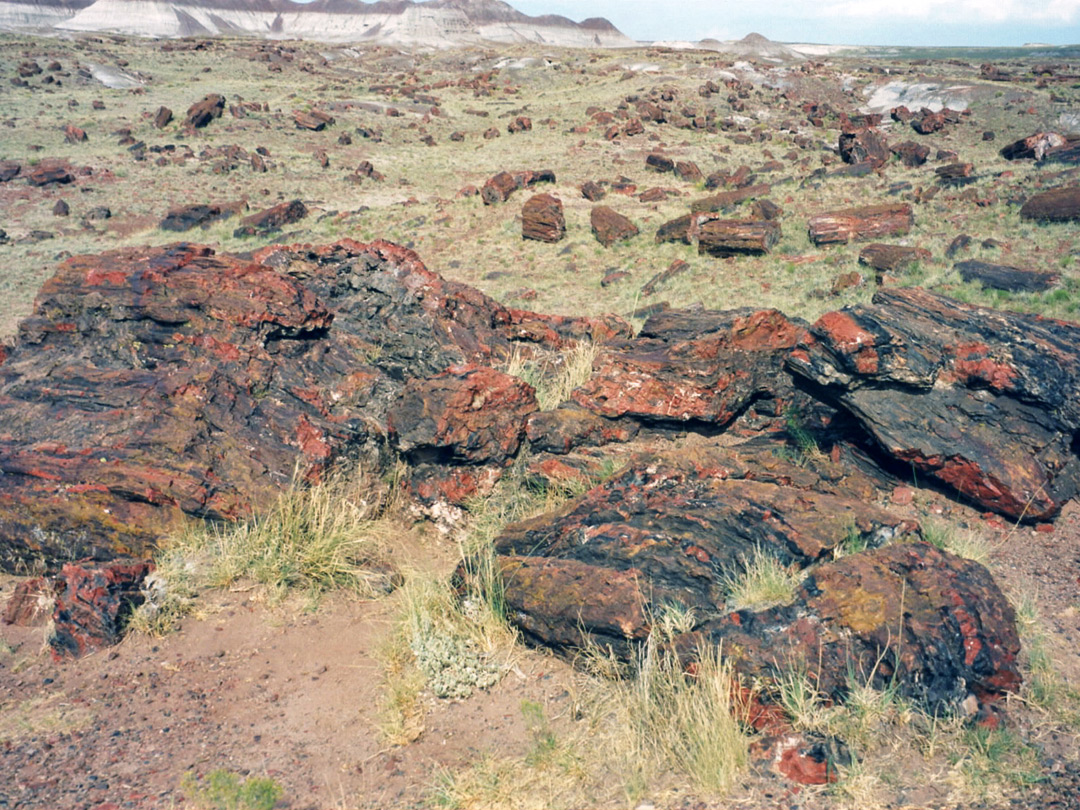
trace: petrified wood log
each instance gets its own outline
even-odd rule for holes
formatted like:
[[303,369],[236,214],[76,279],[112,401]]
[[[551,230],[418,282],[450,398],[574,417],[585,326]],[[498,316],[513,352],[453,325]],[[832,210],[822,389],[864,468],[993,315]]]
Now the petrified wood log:
[[965,282],[977,282],[986,287],[1012,292],[1042,292],[1054,286],[1061,280],[1057,273],[1032,271],[1012,266],[994,264],[973,260],[956,263],[953,268],[958,271]]
[[875,243],[868,245],[861,250],[859,256],[859,263],[881,272],[894,272],[917,261],[928,261],[931,257],[930,252],[922,248]]
[[771,191],[771,186],[764,184],[759,184],[716,194],[691,202],[691,213],[714,213],[747,200],[768,195]]
[[1046,222],[1080,221],[1080,187],[1068,187],[1053,189],[1033,196],[1021,207],[1020,214],[1022,219]]
[[781,236],[781,229],[779,221],[769,220],[754,221],[750,220],[721,220],[711,219],[701,223],[698,235],[699,253],[722,257],[741,255],[765,255],[778,243]]
[[486,364],[509,357],[515,345],[561,347],[571,340],[630,335],[629,327],[617,319],[570,319],[506,309],[470,287],[447,281],[427,270],[413,252],[385,242],[364,244],[348,240],[323,248],[273,246],[242,260],[193,245],[133,249],[69,259],[43,287],[0,372],[0,567],[81,555],[108,557],[127,550],[143,554],[182,514],[230,520],[264,507],[289,483],[296,468],[318,470],[342,455],[365,456],[375,465],[385,444],[387,414],[409,378],[425,379],[468,361]]
[[874,438],[884,452],[919,475],[931,477],[982,508],[997,511],[1014,519],[1037,520],[1053,519],[1065,502],[1080,492],[1080,462],[1072,447],[1080,422],[1080,325],[962,304],[922,289],[880,289],[871,303],[826,314],[811,327],[811,337],[789,357],[788,367],[814,387],[816,393],[850,412]]
[[609,247],[616,242],[631,238],[639,233],[639,229],[630,219],[607,206],[595,206],[590,213],[591,229],[598,242],[605,247]]
[[549,194],[540,194],[532,197],[522,206],[522,238],[528,240],[533,240],[551,243],[557,242],[564,238],[566,228],[562,202],[557,198]]
[[825,213],[812,217],[809,221],[809,237],[817,245],[837,244],[882,237],[908,234],[913,224],[914,220],[911,206],[906,204],[887,204],[848,209]]

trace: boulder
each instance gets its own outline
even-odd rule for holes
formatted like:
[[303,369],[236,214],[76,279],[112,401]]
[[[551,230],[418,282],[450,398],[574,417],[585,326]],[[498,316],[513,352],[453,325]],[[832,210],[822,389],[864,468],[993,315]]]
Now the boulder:
[[538,409],[534,389],[522,380],[488,367],[471,365],[453,366],[445,372],[426,379],[408,380],[401,394],[391,407],[388,419],[388,432],[392,442],[406,459],[415,462],[435,460],[471,464],[503,464],[516,453],[524,436],[527,417]]
[[984,287],[1012,292],[1043,292],[1057,285],[1061,277],[1058,273],[1032,271],[1012,266],[994,264],[973,260],[956,263],[953,268],[958,271],[965,282],[975,282]]
[[523,116],[518,116],[508,124],[507,128],[508,134],[515,134],[532,130],[532,122],[530,118]]
[[712,195],[695,201],[691,203],[691,212],[696,213],[715,213],[738,204],[744,201],[768,195],[772,188],[765,184],[758,184]]
[[107,563],[84,561],[65,564],[56,578],[55,588],[56,600],[53,615],[53,631],[48,640],[52,657],[58,661],[68,658],[77,658],[119,642],[132,609],[144,601],[139,587],[154,566],[146,561],[118,559]]
[[7,182],[13,179],[19,175],[22,167],[18,162],[5,160],[0,162],[0,182]]
[[585,182],[580,189],[583,197],[592,202],[597,202],[606,196],[606,191],[602,186],[595,182],[590,180]]
[[955,713],[972,693],[980,702],[991,702],[1019,690],[1022,680],[1017,661],[1020,648],[1014,611],[988,571],[980,564],[951,555],[924,542],[899,543],[822,564],[805,579],[792,604],[757,612],[743,611],[709,619],[674,643],[689,657],[698,643],[719,644],[740,674],[753,681],[774,682],[794,671],[804,673],[812,687],[829,699],[842,701],[853,683],[895,688],[901,696],[912,698],[927,711],[937,714]]
[[692,233],[696,227],[697,217],[693,214],[687,214],[665,223],[658,228],[655,238],[656,244],[671,242],[681,242],[688,245],[693,241]]
[[639,229],[626,217],[607,206],[595,206],[590,213],[590,219],[592,231],[598,242],[605,247],[609,247],[616,242],[631,238],[639,233]]
[[747,451],[711,446],[688,446],[679,450],[633,457],[623,471],[554,512],[506,527],[494,541],[509,616],[531,639],[560,649],[582,647],[587,636],[627,656],[632,643],[648,636],[652,616],[666,604],[675,603],[692,609],[699,622],[727,615],[724,578],[736,575],[757,549],[786,564],[804,567],[827,557],[842,543],[854,537],[872,547],[900,537],[918,537],[918,527],[865,502],[877,490],[857,473],[823,459],[821,472],[792,464],[775,455],[776,445],[764,445]]
[[841,158],[845,163],[852,164],[868,163],[875,168],[882,166],[889,160],[890,152],[886,141],[876,129],[870,128],[863,128],[841,133],[839,140],[839,151]]
[[945,127],[946,119],[943,111],[935,112],[923,107],[918,114],[911,119],[911,126],[917,133],[925,135],[940,131]]
[[1080,325],[963,304],[921,289],[884,288],[877,291],[871,305],[859,305],[824,315],[811,327],[808,338],[788,359],[788,368],[804,380],[815,394],[849,412],[875,441],[882,452],[922,478],[931,478],[982,509],[996,511],[1015,520],[1050,520],[1080,489],[1080,462],[1072,448],[1080,419]]
[[1080,221],[1080,187],[1074,186],[1054,189],[1034,195],[1024,203],[1020,211],[1021,219],[1043,222],[1059,222]]
[[243,219],[241,226],[234,231],[233,236],[238,237],[265,234],[279,230],[283,226],[297,222],[306,217],[308,212],[306,207],[299,199],[288,202],[282,203],[252,215]]
[[153,124],[156,129],[164,129],[173,119],[173,114],[172,110],[164,106],[160,106],[154,115],[154,119]]
[[429,272],[413,252],[386,242],[364,244],[346,240],[324,248],[271,246],[245,258],[216,254],[208,247],[184,244],[69,258],[43,287],[0,371],[0,566],[8,571],[42,559],[51,567],[74,554],[108,558],[124,552],[143,554],[184,515],[230,521],[266,507],[299,471],[315,474],[340,457],[365,457],[377,470],[386,457],[386,417],[409,379],[427,379],[460,364],[504,362],[515,351],[558,350],[582,339],[600,341],[632,334],[628,325],[616,318],[567,318],[507,309],[476,290]]
[[889,236],[908,234],[914,222],[912,207],[907,204],[886,204],[834,211],[812,217],[809,221],[809,236],[816,246],[837,244]]
[[685,182],[692,183],[696,183],[703,180],[704,176],[700,168],[692,161],[678,161],[675,165],[675,172],[678,177]]
[[615,341],[605,346],[594,362],[592,377],[572,393],[572,399],[582,407],[607,418],[628,417],[653,424],[688,423],[718,427],[730,424],[751,402],[765,397],[787,403],[795,394],[783,369],[784,358],[805,336],[805,325],[774,310],[707,311],[670,310],[650,317],[635,340]]
[[171,209],[159,224],[159,229],[175,232],[184,232],[197,227],[207,228],[212,223],[229,218],[240,211],[245,206],[242,202],[232,204],[204,204],[183,206]]
[[645,165],[646,169],[661,173],[675,172],[675,161],[665,156],[653,153],[646,157]]
[[221,117],[225,106],[225,98],[218,94],[209,94],[200,101],[192,105],[188,110],[184,122],[184,126],[195,128],[204,128],[215,119]]
[[45,626],[52,618],[56,597],[54,580],[50,577],[40,576],[18,582],[4,609],[3,619],[4,623],[25,627]]
[[564,238],[566,228],[562,202],[557,198],[549,194],[540,194],[532,197],[522,206],[522,239],[554,243]]
[[321,131],[337,122],[331,115],[320,110],[314,109],[310,111],[294,111],[293,116],[295,128],[311,131]]
[[935,174],[941,183],[956,185],[972,182],[973,178],[974,164],[967,162],[955,162],[935,169]]
[[918,261],[928,261],[932,258],[930,252],[922,248],[876,243],[865,246],[860,252],[858,260],[861,265],[868,266],[881,273],[895,273]]
[[905,166],[912,168],[919,166],[924,165],[929,157],[930,151],[929,147],[912,141],[906,141],[902,143],[894,145],[891,149],[892,154],[896,155]]
[[1068,140],[1057,132],[1038,132],[1009,144],[1000,150],[1000,155],[1007,160],[1030,159],[1041,161],[1048,151],[1064,146]]
[[67,166],[48,163],[42,163],[35,167],[25,174],[28,185],[37,187],[70,184],[76,179]]
[[779,221],[727,220],[709,218],[700,223],[698,233],[699,253],[722,257],[741,255],[765,255],[778,243],[781,236],[781,227]]
[[86,132],[82,129],[68,123],[63,129],[65,142],[69,144],[85,143],[88,139]]
[[531,188],[542,182],[554,183],[556,180],[554,172],[547,170],[526,170],[512,173],[508,172],[500,172],[485,182],[481,190],[482,199],[486,205],[506,202],[514,191],[525,188]]

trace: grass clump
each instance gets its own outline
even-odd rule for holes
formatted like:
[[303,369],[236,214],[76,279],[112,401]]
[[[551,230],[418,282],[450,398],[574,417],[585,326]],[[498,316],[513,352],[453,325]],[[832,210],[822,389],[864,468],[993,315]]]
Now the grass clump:
[[189,801],[201,810],[272,810],[284,794],[284,789],[271,778],[251,777],[242,781],[236,773],[221,769],[214,769],[200,781],[190,772],[185,775],[181,783],[181,789]]
[[740,569],[724,576],[721,584],[727,595],[728,606],[733,610],[758,610],[789,603],[794,600],[796,591],[803,577],[803,573],[797,567],[784,565],[777,559],[757,545],[750,556],[740,561]]
[[506,368],[507,373],[521,378],[535,389],[537,400],[541,410],[550,410],[569,400],[572,391],[586,382],[591,375],[593,364],[601,350],[600,346],[589,341],[581,340],[562,352],[543,353],[527,358],[516,349]]

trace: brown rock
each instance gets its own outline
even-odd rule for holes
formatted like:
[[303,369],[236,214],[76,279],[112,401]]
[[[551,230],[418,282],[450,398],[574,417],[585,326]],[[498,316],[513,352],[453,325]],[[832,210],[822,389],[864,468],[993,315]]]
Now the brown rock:
[[793,604],[756,613],[744,611],[710,620],[675,643],[690,654],[697,643],[721,644],[739,672],[748,679],[774,680],[793,670],[804,673],[817,690],[833,700],[843,701],[851,677],[880,689],[890,685],[931,712],[955,713],[970,693],[981,701],[992,701],[1019,689],[1022,680],[1017,663],[1020,646],[1012,607],[983,565],[940,551],[926,543],[899,543],[820,565],[803,583]]
[[335,123],[335,119],[328,114],[320,110],[312,110],[307,112],[303,111],[294,111],[293,116],[294,123],[297,129],[302,129],[312,131],[321,131]]
[[953,268],[958,271],[965,282],[975,282],[984,287],[1012,292],[1043,292],[1057,285],[1060,280],[1060,274],[1049,272],[1038,272],[1005,265],[992,264],[974,260],[956,263]]
[[811,328],[811,337],[788,358],[788,368],[827,395],[829,400],[848,411],[873,437],[882,453],[951,489],[966,500],[1014,519],[1037,521],[1054,517],[1064,503],[1080,492],[1080,462],[1071,445],[1080,420],[1080,325],[966,305],[918,288],[879,288],[871,305],[860,305],[824,315]]
[[28,185],[40,187],[54,184],[61,185],[74,182],[75,178],[67,166],[42,163],[32,169],[25,175]]
[[154,116],[154,126],[158,129],[162,129],[168,125],[173,119],[173,112],[168,107],[160,106]]
[[723,192],[691,202],[691,211],[695,213],[711,213],[718,212],[747,200],[768,195],[772,189],[767,183],[739,188],[733,191]]
[[876,243],[865,246],[859,253],[859,263],[872,268],[880,273],[895,273],[917,261],[928,261],[932,258],[930,252],[921,248]]
[[974,168],[973,163],[956,162],[935,169],[935,174],[943,184],[958,184],[971,181]]
[[73,125],[69,124],[64,127],[64,132],[65,142],[69,144],[74,144],[86,142],[88,138],[85,131]]
[[1080,221],[1080,187],[1066,187],[1054,189],[1034,195],[1021,207],[1020,214],[1021,219],[1043,222],[1057,222]]
[[708,219],[700,223],[698,237],[699,253],[722,257],[741,255],[765,255],[778,243],[781,236],[781,227],[778,221],[729,220]]
[[485,204],[492,204],[506,202],[514,191],[524,188],[530,188],[542,182],[555,183],[555,173],[549,170],[525,170],[512,173],[501,172],[488,179],[480,191]]
[[691,214],[687,214],[661,225],[656,234],[655,239],[656,244],[671,242],[681,242],[688,245],[692,243],[692,233],[696,227],[697,216]]
[[234,231],[234,237],[250,236],[267,233],[278,230],[285,225],[294,223],[306,217],[308,212],[306,207],[299,199],[288,202],[282,203],[243,219],[241,226]]
[[690,265],[686,261],[675,259],[668,268],[657,274],[642,287],[641,294],[644,296],[650,296],[654,294],[658,286],[690,269]]
[[679,178],[685,182],[696,183],[703,180],[704,176],[697,164],[691,161],[678,161],[675,165],[674,171]]
[[907,234],[913,224],[913,214],[911,206],[906,204],[891,204],[841,210],[818,215],[809,219],[809,238],[817,245],[835,244],[886,236]]
[[590,213],[590,219],[592,231],[598,242],[605,247],[609,247],[616,242],[631,238],[639,233],[639,229],[626,217],[607,206],[595,206]]
[[646,169],[661,173],[675,172],[675,164],[673,160],[665,156],[653,153],[647,156],[645,164]]
[[536,412],[529,417],[527,427],[527,436],[533,451],[560,454],[567,454],[574,448],[584,446],[599,446],[615,442],[624,443],[633,439],[641,429],[639,423],[631,420],[606,419],[571,402],[552,410]]
[[566,229],[562,203],[559,199],[549,194],[540,194],[532,197],[522,206],[522,239],[552,243],[557,242],[564,238]]
[[508,124],[507,129],[508,133],[513,134],[530,131],[532,130],[532,121],[528,117],[522,116],[518,116]]
[[19,175],[21,171],[21,165],[14,161],[0,161],[0,182],[7,182],[13,179]]
[[919,134],[929,134],[940,131],[944,128],[946,121],[944,112],[934,112],[926,108],[922,108],[918,114],[912,118],[911,123],[912,128]]
[[892,153],[898,157],[904,165],[910,168],[920,166],[925,164],[929,156],[930,150],[927,146],[911,141],[907,141],[902,143],[894,145],[891,149]]
[[882,166],[889,160],[890,154],[887,142],[877,130],[870,128],[863,128],[841,133],[839,140],[839,153],[844,162],[850,164],[868,163],[875,168]]
[[70,208],[67,202],[61,199],[53,205],[52,213],[56,216],[67,217],[70,213]]
[[390,438],[408,460],[429,461],[435,458],[444,463],[504,464],[516,453],[524,436],[527,416],[538,409],[534,389],[522,380],[487,367],[471,365],[452,366],[448,371],[423,380],[409,380],[390,410],[388,422]]
[[51,579],[46,577],[35,577],[18,583],[5,607],[3,618],[4,623],[25,627],[43,627],[52,618],[55,604],[55,586]]
[[606,196],[606,191],[602,186],[595,182],[590,180],[585,182],[581,187],[582,196],[592,202],[597,202]]
[[767,199],[758,199],[753,202],[750,208],[750,219],[755,220],[778,221],[783,215],[783,209],[775,203]]
[[207,228],[211,223],[226,219],[240,212],[245,207],[243,203],[231,204],[193,205],[177,207],[169,210],[166,216],[159,224],[159,228],[166,231],[181,232],[187,231],[195,227]]
[[203,128],[216,118],[220,118],[224,110],[225,100],[223,96],[216,94],[209,94],[189,108],[184,122],[185,126],[196,128]]
[[59,661],[65,658],[77,658],[119,642],[127,619],[133,609],[144,601],[139,587],[154,566],[146,561],[120,560],[104,563],[87,560],[82,562],[65,564],[56,579],[56,600],[53,615],[53,633],[47,640],[54,660]]
[[1041,161],[1048,151],[1065,145],[1068,141],[1065,137],[1055,132],[1039,132],[1016,141],[1004,147],[1000,151],[1001,156],[1007,160],[1030,159]]

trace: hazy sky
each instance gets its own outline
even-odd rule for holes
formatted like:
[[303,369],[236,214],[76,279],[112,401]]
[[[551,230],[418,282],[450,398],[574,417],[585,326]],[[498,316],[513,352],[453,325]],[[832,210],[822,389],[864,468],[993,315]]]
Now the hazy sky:
[[577,21],[590,16],[606,17],[626,35],[639,40],[680,39],[738,39],[753,31],[777,41],[840,44],[904,45],[1017,46],[1032,42],[1055,44],[1080,44],[1080,0],[843,0],[816,2],[792,0],[743,0],[731,3],[720,0],[676,0],[670,3],[659,0],[507,0],[518,10],[531,15],[557,13]]

